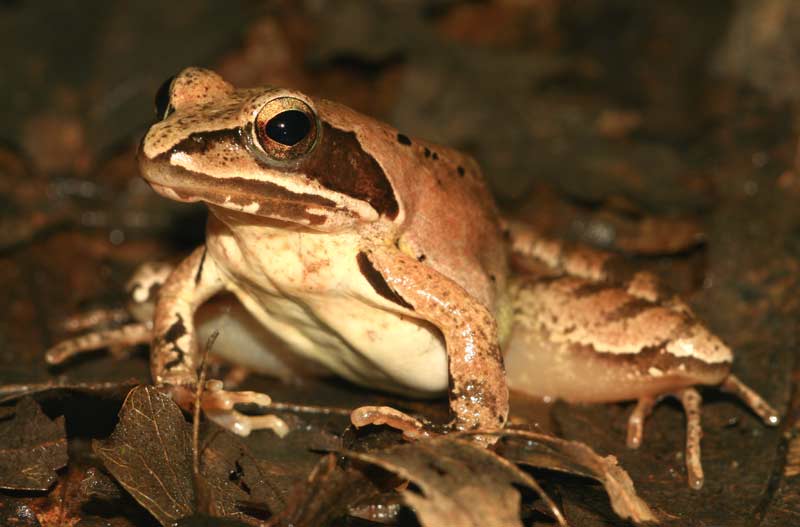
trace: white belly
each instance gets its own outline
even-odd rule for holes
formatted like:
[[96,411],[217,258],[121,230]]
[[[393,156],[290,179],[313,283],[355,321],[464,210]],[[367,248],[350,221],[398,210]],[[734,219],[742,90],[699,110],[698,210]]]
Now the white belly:
[[[447,359],[443,338],[437,329],[428,323],[413,317],[413,312],[379,296],[361,273],[357,265],[358,239],[355,235],[323,235],[304,233],[290,233],[283,230],[246,232],[247,243],[241,243],[243,238],[237,228],[237,236],[216,236],[209,244],[209,257],[213,257],[229,280],[226,286],[261,325],[280,338],[290,350],[324,365],[337,374],[359,384],[404,395],[433,396],[446,392],[448,385]],[[259,357],[248,356],[246,363],[259,362]],[[242,358],[230,357],[233,361],[244,362]],[[259,247],[258,255],[252,252],[253,247]]]

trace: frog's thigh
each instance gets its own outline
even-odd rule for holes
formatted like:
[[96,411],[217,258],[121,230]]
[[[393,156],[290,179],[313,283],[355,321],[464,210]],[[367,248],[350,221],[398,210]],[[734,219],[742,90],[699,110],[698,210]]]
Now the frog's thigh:
[[702,383],[703,378],[713,381],[724,376],[728,369],[727,365],[715,368],[681,361],[659,367],[651,361],[658,354],[658,350],[648,350],[642,355],[616,355],[599,352],[590,345],[583,345],[566,342],[556,342],[544,331],[516,326],[506,349],[505,360],[509,387],[533,396],[563,399],[570,402],[611,402],[653,397],[678,391],[683,388]]
[[[637,298],[620,289],[567,277],[560,279],[526,283],[517,290],[514,327],[505,351],[505,358],[509,386],[532,395],[555,397],[574,402],[607,402],[652,397],[675,392],[695,384],[718,385],[730,371],[730,351],[688,314]],[[689,357],[677,357],[668,350],[679,344],[694,345],[698,342],[721,347],[721,361],[704,361]]]

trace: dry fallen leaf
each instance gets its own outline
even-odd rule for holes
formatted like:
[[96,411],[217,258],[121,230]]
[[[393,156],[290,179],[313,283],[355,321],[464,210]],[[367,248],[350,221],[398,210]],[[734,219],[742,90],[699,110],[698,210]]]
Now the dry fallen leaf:
[[131,391],[121,408],[119,423],[109,439],[95,442],[94,449],[108,470],[125,489],[163,525],[172,525],[179,520],[188,521],[192,518],[199,522],[205,521],[201,513],[211,513],[215,517],[235,518],[252,525],[257,521],[243,513],[239,506],[250,504],[272,512],[282,510],[285,506],[282,494],[271,482],[268,472],[246,447],[241,439],[213,425],[200,444],[200,477],[193,477],[191,426],[170,396],[151,386],[140,386]]
[[352,467],[343,468],[337,461],[337,455],[329,454],[319,461],[303,484],[297,488],[285,510],[270,522],[269,526],[294,527],[319,527],[347,514],[349,508],[372,498],[378,494],[380,488],[373,479],[365,472]]
[[13,412],[13,416],[0,420],[0,488],[15,490],[47,490],[56,479],[55,471],[65,466],[68,460],[67,445],[63,416],[51,420],[42,411],[33,399],[26,397],[19,401]]
[[636,522],[657,522],[658,520],[648,506],[636,493],[630,477],[618,464],[614,456],[601,457],[585,444],[575,441],[570,441],[544,434],[519,430],[507,430],[502,433],[502,441],[498,447],[498,453],[514,462],[593,478],[602,483],[609,497],[613,509],[620,516]]
[[200,445],[202,481],[207,494],[211,500],[211,508],[216,516],[227,517],[242,517],[240,505],[245,504],[274,512],[284,510],[286,503],[280,489],[274,484],[272,475],[267,471],[259,460],[255,458],[240,438],[214,425]]
[[138,386],[129,393],[120,412],[119,423],[109,439],[94,442],[93,449],[103,461],[107,469],[125,489],[163,525],[172,525],[181,518],[194,514],[195,494],[192,482],[191,437],[190,429],[181,411],[169,396],[150,386]]
[[[520,518],[520,494],[516,486],[530,487],[538,492],[547,500],[534,480],[527,474],[492,452],[467,440],[450,437],[442,437],[368,452],[342,452],[348,457],[376,465],[409,480],[413,485],[399,491],[406,504],[414,510],[423,527],[452,526],[482,527],[487,525],[522,526]],[[550,501],[549,506],[563,525],[563,519]]]

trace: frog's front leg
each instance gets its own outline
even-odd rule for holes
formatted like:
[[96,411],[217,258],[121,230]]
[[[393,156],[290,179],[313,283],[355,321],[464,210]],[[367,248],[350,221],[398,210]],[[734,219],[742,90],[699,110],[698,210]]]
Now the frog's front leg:
[[[381,289],[397,303],[413,311],[416,316],[433,324],[441,331],[445,341],[450,379],[449,398],[453,420],[450,426],[457,430],[497,430],[504,426],[508,413],[508,391],[495,321],[489,310],[469,294],[457,283],[397,249],[380,247],[359,254],[361,269],[366,271],[375,290]],[[413,436],[420,435],[422,424],[392,408],[378,407],[362,407],[352,413],[353,424],[359,427],[369,424],[389,424]]]
[[[189,411],[194,403],[198,371],[198,348],[194,320],[194,314],[201,305],[225,288],[215,262],[207,254],[205,246],[201,246],[177,266],[160,289],[153,321],[153,337],[151,353],[151,373],[155,384],[163,386],[171,393],[178,404]],[[283,421],[273,415],[257,416],[247,416],[236,411],[234,407],[236,403],[254,403],[261,406],[267,406],[272,402],[267,395],[254,392],[230,392],[223,389],[220,381],[213,380],[207,382],[202,396],[201,407],[208,418],[235,433],[246,436],[254,429],[270,428],[283,437],[289,430]]]

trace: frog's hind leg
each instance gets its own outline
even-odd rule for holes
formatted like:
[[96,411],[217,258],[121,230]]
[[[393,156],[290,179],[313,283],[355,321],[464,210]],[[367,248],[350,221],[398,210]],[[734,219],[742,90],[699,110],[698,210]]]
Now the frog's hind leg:
[[650,302],[666,302],[683,311],[690,312],[688,306],[664,287],[660,280],[652,273],[638,269],[625,258],[617,254],[583,245],[545,237],[529,225],[504,219],[503,225],[504,231],[510,241],[511,251],[517,261],[522,261],[521,266],[525,271],[532,271],[538,274],[545,270],[545,274],[564,275],[582,279],[589,282],[618,287],[633,297]]
[[653,302],[634,295],[627,289],[567,275],[554,277],[521,277],[512,282],[515,312],[513,328],[505,350],[508,380],[511,387],[535,396],[545,396],[575,402],[599,403],[632,400],[638,401],[628,420],[627,445],[636,449],[642,443],[644,422],[661,397],[674,396],[682,402],[687,418],[686,459],[690,486],[696,488],[702,484],[702,469],[700,463],[700,397],[694,386],[718,387],[737,396],[768,425],[778,424],[778,414],[769,404],[730,373],[732,354],[729,348],[688,311],[669,299]]
[[147,262],[137,267],[126,286],[126,290],[129,294],[129,300],[126,308],[108,308],[94,309],[68,317],[62,323],[63,330],[72,333],[86,331],[86,333],[59,342],[47,350],[45,358],[48,364],[55,365],[61,364],[80,354],[105,348],[109,349],[114,356],[121,357],[125,355],[125,351],[133,346],[148,343],[152,338],[152,319],[156,296],[158,291],[173,269],[173,265],[163,262]]

